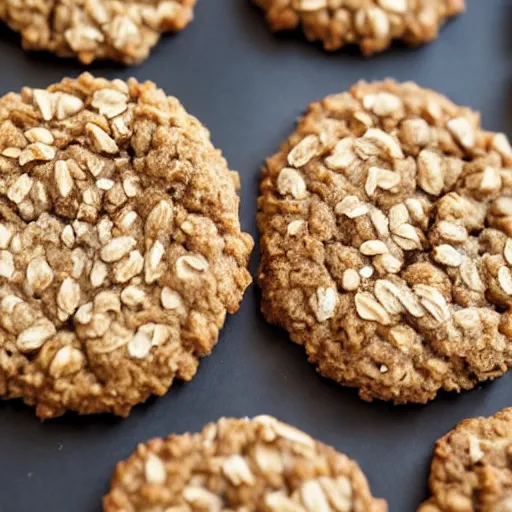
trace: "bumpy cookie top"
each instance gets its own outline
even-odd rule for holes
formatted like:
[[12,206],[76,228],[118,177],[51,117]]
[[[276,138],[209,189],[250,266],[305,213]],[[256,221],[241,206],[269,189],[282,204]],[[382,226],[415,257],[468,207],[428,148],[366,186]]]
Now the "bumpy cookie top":
[[11,28],[21,33],[24,48],[31,50],[48,50],[62,57],[76,56],[87,65],[96,59],[112,59],[128,64],[135,64],[147,58],[151,49],[157,42],[163,32],[182,30],[191,20],[196,0],[4,0],[0,0],[0,19],[4,20]]
[[193,512],[197,511],[222,512],[387,512],[385,501],[372,497],[366,479],[356,463],[344,455],[316,441],[306,434],[269,416],[261,416],[253,419],[222,419],[206,426],[200,434],[188,434],[153,440],[145,445],[141,444],[130,458],[118,464],[112,481],[110,493],[104,498],[104,512],[159,510],[174,512]]
[[252,0],[265,10],[268,22],[273,30],[289,30],[301,26],[310,41],[321,40],[326,50],[336,50],[348,44],[356,44],[360,46],[363,53],[367,55],[383,50],[390,46],[393,40],[401,40],[409,44],[419,44],[436,38],[440,27],[448,17],[458,14],[464,10],[466,0]]
[[241,232],[238,218],[237,173],[230,172],[220,152],[211,145],[208,131],[173,98],[167,96],[152,83],[98,79],[86,73],[75,80],[67,79],[44,90],[24,88],[21,94],[9,94],[0,99],[0,397],[19,397],[36,406],[39,417],[51,417],[72,409],[82,413],[111,412],[125,416],[133,405],[153,394],[164,394],[176,376],[189,381],[195,374],[199,357],[209,353],[215,344],[227,312],[235,312],[251,279],[246,267],[253,243],[250,236]]
[[433,497],[419,508],[417,512],[511,512],[512,505],[512,409],[505,409],[488,418],[475,418],[462,421],[449,433],[437,442],[431,469],[430,486]]
[[478,114],[455,105],[441,95],[411,83],[399,84],[388,81],[374,84],[360,83],[345,93],[330,96],[312,105],[280,152],[268,160],[263,172],[258,220],[261,233],[262,260],[259,279],[263,292],[263,311],[269,321],[285,326],[295,342],[305,345],[310,360],[318,365],[320,372],[340,382],[360,388],[361,397],[370,401],[373,397],[400,402],[424,402],[435,397],[438,389],[453,390],[469,389],[479,381],[499,376],[512,364],[512,168],[512,151],[506,136],[481,130]]

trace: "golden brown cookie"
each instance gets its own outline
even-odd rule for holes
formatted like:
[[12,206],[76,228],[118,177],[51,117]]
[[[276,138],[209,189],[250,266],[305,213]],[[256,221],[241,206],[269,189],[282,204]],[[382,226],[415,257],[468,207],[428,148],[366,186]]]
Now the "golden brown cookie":
[[23,47],[27,50],[47,50],[61,57],[69,57],[76,56],[83,64],[88,64],[97,59],[112,59],[129,65],[136,64],[147,58],[151,49],[158,41],[162,33],[182,30],[192,19],[195,0],[17,0],[1,0],[0,5],[0,18],[14,30],[21,33]]
[[0,99],[0,398],[20,398],[34,406],[41,419],[57,416],[69,409],[83,413],[111,412],[125,417],[133,406],[153,394],[164,395],[176,377],[188,381],[195,375],[200,358],[211,353],[227,314],[236,312],[251,277],[246,267],[253,243],[249,235],[240,231],[237,194],[238,174],[229,170],[222,154],[211,145],[209,132],[174,99],[149,82],[96,79],[86,73],[75,80],[67,79],[44,90],[24,88],[20,94],[9,94]]
[[440,27],[448,18],[464,11],[466,0],[252,0],[264,10],[268,21],[273,31],[289,30],[301,27],[309,41],[322,41],[325,50],[336,50],[348,44],[359,45],[363,54],[368,55],[384,50],[390,46],[394,40],[400,40],[410,45],[416,45],[436,39]]
[[363,400],[377,398],[401,403],[433,400],[439,390],[457,391],[473,388],[478,382],[501,376],[512,363],[512,150],[505,135],[482,131],[477,114],[415,84],[387,81],[380,83],[358,83],[347,92],[333,95],[311,105],[292,135],[277,154],[267,160],[261,184],[258,223],[262,235],[259,280],[262,290],[262,310],[268,321],[285,327],[295,342],[304,345],[309,359],[321,373],[345,385],[358,387]]
[[366,479],[356,462],[315,440],[306,434],[269,416],[260,416],[253,419],[223,419],[207,425],[200,434],[173,435],[165,439],[154,439],[146,444],[140,444],[133,456],[117,465],[111,484],[111,488],[103,503],[105,512],[137,512],[146,511],[187,512],[205,511],[214,512],[387,512],[386,502],[372,496]]
[[436,443],[429,481],[432,497],[418,508],[418,512],[509,512],[512,508],[512,409],[505,409],[486,419],[482,417],[464,420]]

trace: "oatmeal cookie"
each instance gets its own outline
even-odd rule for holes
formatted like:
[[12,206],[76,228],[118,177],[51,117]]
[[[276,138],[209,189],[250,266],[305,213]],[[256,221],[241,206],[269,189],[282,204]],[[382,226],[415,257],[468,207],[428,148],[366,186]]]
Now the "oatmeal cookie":
[[348,44],[359,45],[363,54],[368,55],[384,50],[390,46],[394,40],[400,40],[410,45],[417,45],[436,39],[440,27],[446,19],[464,11],[466,0],[252,0],[264,10],[268,21],[273,31],[290,30],[301,26],[309,41],[322,41],[325,50],[336,50]]
[[476,418],[464,420],[437,442],[431,467],[430,486],[433,497],[419,507],[418,512],[509,512],[512,508],[512,409],[505,409],[488,418]]
[[210,142],[209,132],[174,99],[151,83],[98,79],[86,73],[75,80],[67,79],[44,90],[24,88],[20,94],[10,93],[0,99],[0,398],[20,398],[33,405],[41,418],[55,417],[69,409],[84,413],[111,412],[125,417],[133,406],[153,394],[164,395],[176,377],[188,381],[196,374],[199,358],[212,352],[227,313],[236,312],[251,276],[246,268],[253,241],[249,235],[241,232],[238,218],[237,173],[229,171],[225,160]]
[[285,327],[294,342],[305,346],[309,360],[317,366],[320,373],[346,385],[359,387],[361,398],[424,403],[434,398],[439,389],[454,391],[473,388],[478,382],[501,376],[512,363],[512,151],[506,135],[481,130],[477,113],[456,105],[439,94],[410,83],[398,84],[390,80],[379,83],[358,83],[347,92],[330,96],[311,105],[295,131],[277,154],[267,160],[262,179],[258,218],[262,257],[258,280],[262,289],[262,310],[267,320]]
[[0,0],[0,18],[14,30],[21,33],[23,47],[27,50],[47,50],[61,57],[69,57],[76,56],[83,64],[88,64],[97,59],[111,59],[130,65],[138,63],[147,58],[151,49],[158,41],[162,33],[182,30],[192,19],[195,0],[28,0]]
[[155,439],[146,444],[141,444],[130,458],[118,464],[112,480],[110,493],[104,498],[104,512],[162,510],[177,512],[207,511],[272,512],[387,512],[386,502],[372,496],[366,479],[357,464],[346,456],[315,440],[306,434],[269,416],[260,416],[253,419],[223,419],[207,425],[200,434],[173,435],[165,439]]

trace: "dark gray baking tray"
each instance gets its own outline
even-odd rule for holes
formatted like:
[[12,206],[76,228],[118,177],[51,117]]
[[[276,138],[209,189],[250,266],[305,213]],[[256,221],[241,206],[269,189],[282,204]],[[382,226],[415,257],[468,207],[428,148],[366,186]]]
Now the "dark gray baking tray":
[[[302,348],[289,343],[286,333],[265,323],[259,311],[259,293],[254,285],[248,290],[239,313],[229,318],[213,355],[203,361],[196,378],[190,384],[176,384],[166,396],[136,407],[125,421],[106,416],[79,417],[72,414],[42,424],[34,415],[33,410],[19,402],[0,402],[0,512],[97,512],[116,461],[128,457],[138,442],[175,432],[194,431],[222,415],[247,416],[269,412],[357,459],[368,477],[374,494],[387,498],[391,511],[413,511],[426,496],[428,470],[433,442],[464,417],[489,414],[512,404],[512,374],[461,395],[443,395],[430,405],[394,407],[384,403],[369,404],[358,400],[357,393],[321,378],[307,362]],[[512,0],[468,0],[468,13],[445,26],[438,41],[417,49],[397,48],[368,60],[351,50],[330,55],[296,35],[274,36],[267,29],[262,14],[245,0],[199,0],[195,22],[180,35],[164,38],[146,63],[132,70],[106,63],[91,68],[93,73],[111,78],[135,76],[140,80],[151,79],[184,103],[185,107],[210,128],[215,144],[222,149],[232,168],[239,170],[243,179],[241,220],[245,229],[256,235],[255,216],[259,168],[264,158],[271,155],[294,128],[294,122],[310,101],[347,88],[358,79],[375,80],[390,76],[437,89],[459,103],[482,111],[485,128],[512,133]],[[27,85],[43,87],[84,70],[75,61],[62,61],[45,54],[25,55],[19,47],[18,37],[3,27],[0,31],[0,95]],[[254,275],[259,255],[255,252],[251,267]]]

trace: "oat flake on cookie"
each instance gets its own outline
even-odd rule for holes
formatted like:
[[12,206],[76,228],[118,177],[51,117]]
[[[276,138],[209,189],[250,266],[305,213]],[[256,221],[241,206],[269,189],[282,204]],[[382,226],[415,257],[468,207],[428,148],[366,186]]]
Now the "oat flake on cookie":
[[388,512],[386,501],[372,497],[367,480],[356,462],[331,448],[315,440],[305,433],[270,416],[259,416],[252,419],[239,419],[223,418],[207,425],[197,434],[172,435],[165,439],[154,439],[145,444],[140,444],[131,456],[117,465],[112,479],[110,491],[103,501],[103,512],[146,511],[187,512],[235,512]]
[[195,0],[8,0],[1,0],[0,5],[0,18],[10,27],[21,34],[23,47],[27,50],[47,50],[61,57],[77,57],[83,64],[88,64],[97,59],[109,59],[122,62],[129,65],[137,64],[147,58],[152,47],[156,45],[162,34],[166,32],[174,32],[184,29],[192,19]]
[[96,79],[86,73],[75,80],[67,79],[44,90],[27,88],[0,98],[0,398],[20,398],[36,407],[37,415],[45,419],[72,410],[82,413],[110,412],[125,417],[133,406],[154,394],[164,395],[175,378],[189,381],[195,375],[200,358],[209,354],[216,343],[227,313],[235,313],[251,278],[246,267],[253,243],[249,235],[241,232],[239,221],[238,174],[228,169],[226,161],[210,141],[209,132],[174,99],[149,82]]
[[357,387],[363,400],[377,398],[397,403],[426,402],[434,398],[439,390],[459,391],[504,374],[512,363],[512,150],[506,135],[482,130],[478,114],[456,105],[439,94],[410,83],[398,84],[390,80],[379,83],[358,83],[347,92],[330,96],[311,105],[293,134],[267,162],[263,170],[258,218],[262,257],[258,280],[262,289],[262,309],[268,321],[285,327],[295,342],[304,345],[309,359],[321,373],[345,385]]

